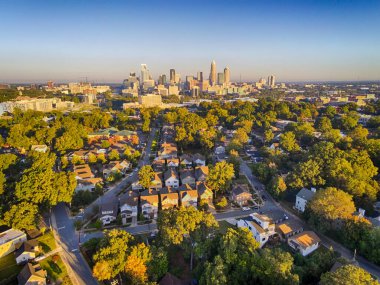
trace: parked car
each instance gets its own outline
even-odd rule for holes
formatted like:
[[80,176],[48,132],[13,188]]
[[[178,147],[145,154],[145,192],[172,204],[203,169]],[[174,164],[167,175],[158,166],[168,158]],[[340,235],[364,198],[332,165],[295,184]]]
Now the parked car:
[[247,211],[252,210],[248,207],[242,207],[243,212],[244,211]]

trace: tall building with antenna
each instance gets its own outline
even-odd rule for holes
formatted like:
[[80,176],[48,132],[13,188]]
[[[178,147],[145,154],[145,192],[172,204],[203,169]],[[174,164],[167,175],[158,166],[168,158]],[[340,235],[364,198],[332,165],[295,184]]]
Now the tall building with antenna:
[[142,84],[146,81],[151,79],[151,77],[149,71],[149,70],[146,64],[141,64],[141,75],[140,84]]
[[172,84],[176,82],[176,74],[175,69],[170,69],[170,83]]
[[217,77],[216,64],[214,59],[211,64],[210,76],[209,77],[210,85],[213,86],[215,85],[217,80]]

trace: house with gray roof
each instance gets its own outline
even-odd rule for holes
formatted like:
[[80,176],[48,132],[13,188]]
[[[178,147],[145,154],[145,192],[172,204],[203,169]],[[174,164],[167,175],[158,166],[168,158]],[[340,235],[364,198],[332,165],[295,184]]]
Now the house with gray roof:
[[316,190],[315,188],[311,188],[310,190],[306,188],[302,188],[298,193],[296,196],[295,209],[296,209],[301,212],[304,212],[306,208],[306,206],[309,201],[311,201],[315,194]]

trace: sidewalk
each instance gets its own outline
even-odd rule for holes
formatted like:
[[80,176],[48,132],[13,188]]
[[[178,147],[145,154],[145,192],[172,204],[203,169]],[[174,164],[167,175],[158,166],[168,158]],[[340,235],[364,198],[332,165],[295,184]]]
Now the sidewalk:
[[46,254],[43,255],[36,258],[35,257],[35,261],[37,261],[37,262],[42,260],[50,256],[60,252],[63,250],[61,246],[58,246],[57,248],[51,251]]

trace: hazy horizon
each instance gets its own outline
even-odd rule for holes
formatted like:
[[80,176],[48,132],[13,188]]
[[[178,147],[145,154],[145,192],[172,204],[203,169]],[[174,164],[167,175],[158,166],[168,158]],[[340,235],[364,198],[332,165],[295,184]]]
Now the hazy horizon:
[[57,82],[82,81],[99,82],[120,83],[132,72],[140,73],[140,63],[147,63],[154,80],[161,74],[169,75],[169,68],[175,68],[184,81],[186,75],[195,75],[201,70],[208,79],[211,61],[215,59],[218,72],[222,72],[225,66],[230,66],[232,81],[256,81],[273,73],[279,82],[380,81],[380,1],[286,1],[218,1],[193,1],[185,4],[175,1],[146,1],[135,3],[128,3],[124,1],[41,1],[14,0],[0,2],[0,24],[3,28],[0,49],[0,83],[39,83],[51,80]]

